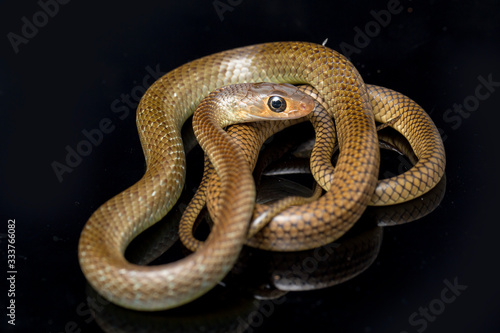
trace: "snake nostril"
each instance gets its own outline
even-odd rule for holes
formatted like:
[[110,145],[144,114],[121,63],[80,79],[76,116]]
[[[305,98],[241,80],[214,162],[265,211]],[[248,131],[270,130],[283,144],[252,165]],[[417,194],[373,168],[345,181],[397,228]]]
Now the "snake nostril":
[[306,111],[307,105],[305,103],[301,102],[299,105],[299,110],[302,111]]

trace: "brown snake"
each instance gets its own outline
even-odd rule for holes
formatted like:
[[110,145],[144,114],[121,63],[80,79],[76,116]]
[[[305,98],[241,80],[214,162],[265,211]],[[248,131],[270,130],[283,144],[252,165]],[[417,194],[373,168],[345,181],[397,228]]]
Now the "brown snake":
[[[418,104],[402,94],[387,88],[366,84],[375,120],[385,125],[393,127],[406,138],[417,159],[413,168],[400,175],[378,181],[369,205],[374,206],[383,206],[406,202],[424,194],[433,188],[440,180],[444,172],[445,154],[440,136],[432,120]],[[333,179],[334,171],[331,161],[335,143],[335,129],[322,105],[324,101],[311,86],[302,86],[301,89],[316,99],[316,108],[308,117],[316,130],[316,140],[311,156],[310,169],[316,181],[328,192]],[[187,248],[196,251],[202,243],[194,238],[192,234],[193,223],[201,209],[207,204],[211,216],[216,216],[221,201],[219,197],[221,187],[213,168],[206,162],[205,171],[201,185],[182,217],[180,225],[180,239]],[[259,149],[267,138],[284,128],[304,121],[304,118],[289,121],[252,123],[233,126],[227,131],[240,146],[251,168],[253,168],[257,160]],[[293,205],[302,205],[312,201],[308,198],[288,197],[288,202],[278,202],[276,212],[273,212],[273,208],[257,205],[254,211],[254,220],[249,231],[247,244],[262,247],[251,238],[266,223],[285,209]],[[266,249],[276,249],[279,239],[275,239],[273,248]],[[261,223],[262,217],[267,222]]]
[[[244,232],[249,225],[237,226],[222,217],[203,246],[196,252],[178,261],[164,265],[148,267],[130,264],[124,257],[124,251],[133,238],[166,215],[178,199],[184,184],[185,172],[185,157],[180,133],[183,124],[199,103],[209,92],[226,85],[244,82],[278,82],[297,84],[308,84],[314,87],[324,99],[329,113],[334,117],[339,141],[340,153],[331,184],[332,189],[319,199],[305,207],[291,207],[276,218],[254,238],[257,247],[283,250],[313,248],[331,242],[347,231],[359,217],[372,197],[377,181],[379,154],[374,120],[368,94],[362,78],[352,64],[340,54],[324,46],[301,42],[282,42],[250,46],[214,54],[188,63],[168,73],[153,84],[140,102],[137,113],[137,125],[147,165],[146,173],[138,182],[105,203],[92,215],[82,231],[79,246],[80,265],[89,283],[108,300],[125,307],[142,310],[159,310],[175,307],[195,299],[212,288],[230,270],[245,237],[231,237],[233,233]],[[444,149],[440,160],[430,160],[429,164],[439,164],[439,170],[444,170]],[[401,123],[402,128],[414,126],[410,119]],[[440,178],[439,174],[431,174],[430,178]]]

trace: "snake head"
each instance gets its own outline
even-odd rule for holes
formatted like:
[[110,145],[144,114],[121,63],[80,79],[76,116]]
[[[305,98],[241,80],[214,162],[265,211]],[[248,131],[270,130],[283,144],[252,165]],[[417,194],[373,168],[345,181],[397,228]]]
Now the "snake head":
[[241,119],[246,118],[246,121],[272,120],[289,119],[296,119],[307,115],[312,112],[315,106],[314,99],[291,84],[280,84],[274,83],[263,82],[247,84],[247,88],[246,93],[239,102],[239,110]]

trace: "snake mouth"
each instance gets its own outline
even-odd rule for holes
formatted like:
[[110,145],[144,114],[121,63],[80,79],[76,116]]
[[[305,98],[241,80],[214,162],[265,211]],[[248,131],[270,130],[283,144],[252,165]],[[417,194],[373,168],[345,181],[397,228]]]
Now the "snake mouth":
[[271,118],[268,116],[261,116],[253,114],[249,114],[248,117],[251,121],[263,121],[277,119],[283,119],[283,115],[282,117],[277,117]]
[[302,112],[298,110],[292,109],[294,110],[289,110],[285,113],[278,113],[271,115],[268,114],[264,116],[262,116],[254,114],[249,114],[248,117],[250,121],[265,121],[276,120],[295,119],[300,118],[308,114],[303,111]]

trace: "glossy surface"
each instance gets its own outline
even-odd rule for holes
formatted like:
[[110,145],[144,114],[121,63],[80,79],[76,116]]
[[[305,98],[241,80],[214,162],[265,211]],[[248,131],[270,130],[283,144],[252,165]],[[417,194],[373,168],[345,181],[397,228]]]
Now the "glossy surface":
[[[177,200],[184,185],[185,170],[184,150],[180,133],[183,124],[204,96],[220,86],[248,81],[253,82],[266,82],[307,83],[315,87],[322,95],[336,121],[339,144],[341,148],[336,167],[339,176],[331,182],[336,191],[330,191],[316,202],[322,209],[314,209],[315,214],[295,214],[286,219],[285,223],[293,228],[292,232],[282,232],[278,237],[286,247],[298,248],[297,243],[305,244],[304,248],[314,248],[331,242],[345,233],[361,215],[374,189],[379,166],[379,154],[373,115],[370,111],[364,83],[354,66],[342,55],[321,45],[302,42],[277,42],[244,47],[213,54],[178,67],[157,80],[146,92],[139,105],[137,113],[137,125],[147,166],[146,173],[138,182],[105,203],[92,215],[82,231],[79,246],[79,261],[86,278],[107,299],[126,308],[146,310],[160,310],[179,306],[198,297],[212,287],[228,272],[240,242],[237,236],[233,240],[231,228],[225,235],[223,225],[220,233],[215,233],[200,250],[185,258],[167,265],[151,267],[133,265],[125,260],[124,251],[133,238],[165,216]],[[323,216],[321,224],[317,223],[316,211]],[[217,153],[224,155],[224,150]]]

